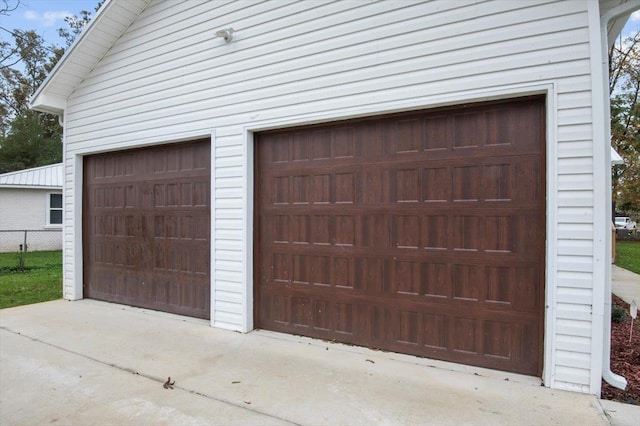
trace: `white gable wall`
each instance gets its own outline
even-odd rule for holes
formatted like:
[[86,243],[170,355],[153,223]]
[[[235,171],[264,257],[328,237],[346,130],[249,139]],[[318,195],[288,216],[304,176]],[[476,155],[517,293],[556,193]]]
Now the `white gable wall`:
[[[246,332],[252,328],[251,238],[252,169],[251,130],[462,102],[543,92],[548,94],[548,208],[547,299],[544,378],[546,386],[599,393],[600,358],[591,354],[602,333],[594,333],[594,270],[594,151],[592,127],[592,87],[587,3],[583,1],[533,1],[445,2],[383,1],[297,2],[287,1],[181,2],[153,0],[68,100],[65,116],[65,226],[64,297],[71,299],[82,298],[81,235],[82,155],[137,146],[178,141],[215,134],[213,141],[212,228],[212,325]],[[234,40],[227,44],[213,33],[227,27],[235,28]]]

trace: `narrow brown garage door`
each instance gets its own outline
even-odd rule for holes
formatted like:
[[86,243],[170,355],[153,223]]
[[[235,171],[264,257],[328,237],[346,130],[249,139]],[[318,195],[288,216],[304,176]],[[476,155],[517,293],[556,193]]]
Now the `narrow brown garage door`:
[[521,373],[541,374],[543,333],[545,204],[544,199],[544,99],[540,97],[464,106],[334,124],[261,133],[256,137],[256,233],[255,286],[257,327]]
[[210,317],[210,140],[88,156],[84,160],[83,226],[84,296],[97,299],[201,318]]

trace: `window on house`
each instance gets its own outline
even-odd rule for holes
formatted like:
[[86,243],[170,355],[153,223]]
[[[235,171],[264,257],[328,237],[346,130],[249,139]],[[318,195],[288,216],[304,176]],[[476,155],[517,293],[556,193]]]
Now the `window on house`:
[[62,212],[62,194],[58,193],[49,194],[49,202],[47,220],[47,225],[61,225],[63,213]]

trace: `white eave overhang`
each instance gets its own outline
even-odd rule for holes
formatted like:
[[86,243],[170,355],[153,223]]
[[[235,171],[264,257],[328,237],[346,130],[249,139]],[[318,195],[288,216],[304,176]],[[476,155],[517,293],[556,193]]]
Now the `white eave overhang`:
[[39,94],[35,93],[30,102],[29,108],[39,111],[49,113],[57,115],[62,115],[64,111],[65,107],[66,99],[63,95],[59,95],[47,93],[43,91],[44,92]]
[[30,108],[34,110],[63,116],[67,99],[106,54],[148,4],[150,0],[106,0],[93,18],[68,49],[30,99]]
[[[611,9],[604,13],[606,14],[612,12],[617,8],[622,10],[621,14],[615,16],[608,21],[607,26],[607,48],[611,47],[614,43],[633,12],[640,9],[640,2],[637,0],[625,1],[615,2],[609,2]],[[624,164],[624,160],[612,146],[611,148],[611,165],[620,165]],[[613,6],[613,4],[617,4],[617,6]]]

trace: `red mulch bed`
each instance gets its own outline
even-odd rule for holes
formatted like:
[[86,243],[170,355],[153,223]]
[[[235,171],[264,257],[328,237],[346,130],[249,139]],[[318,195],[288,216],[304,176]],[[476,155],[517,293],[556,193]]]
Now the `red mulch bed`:
[[630,326],[632,319],[629,313],[629,305],[617,296],[613,295],[613,304],[624,308],[626,313],[626,317],[624,321],[617,323],[612,321],[611,326],[611,370],[627,379],[627,389],[623,391],[615,388],[603,381],[601,395],[603,399],[613,400],[631,404],[640,405],[640,315],[636,318],[634,327],[632,341],[629,340]]

